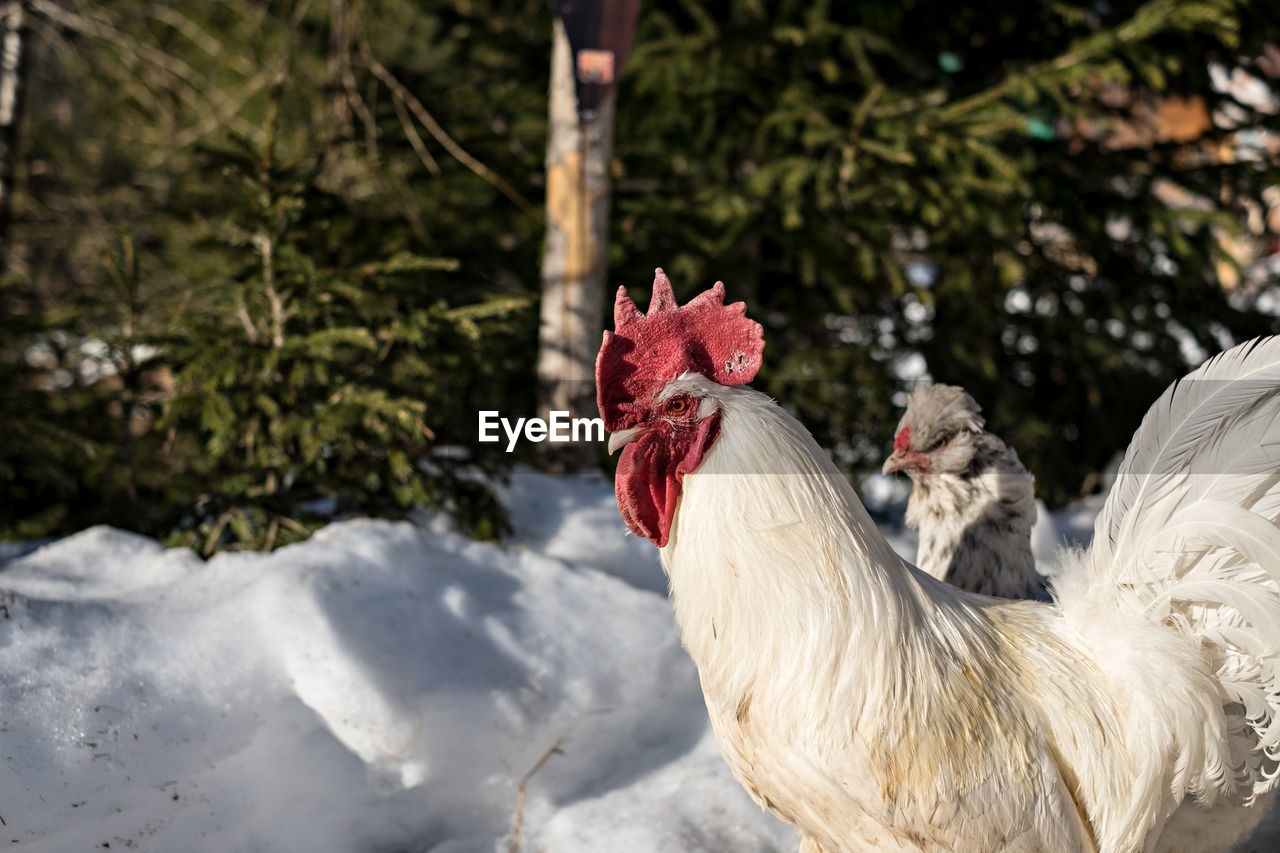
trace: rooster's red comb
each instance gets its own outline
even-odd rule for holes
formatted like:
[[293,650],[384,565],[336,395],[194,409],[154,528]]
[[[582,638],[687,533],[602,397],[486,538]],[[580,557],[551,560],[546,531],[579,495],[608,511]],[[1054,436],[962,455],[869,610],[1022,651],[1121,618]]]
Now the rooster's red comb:
[[605,331],[596,366],[597,401],[607,430],[613,432],[633,426],[641,417],[634,401],[643,400],[674,378],[688,371],[699,373],[722,385],[736,385],[750,382],[759,370],[764,343],[761,325],[745,316],[745,303],[724,304],[725,287],[721,281],[683,305],[678,307],[669,280],[660,267],[656,271],[648,313],[643,315],[621,286],[618,291],[614,309],[615,332]]

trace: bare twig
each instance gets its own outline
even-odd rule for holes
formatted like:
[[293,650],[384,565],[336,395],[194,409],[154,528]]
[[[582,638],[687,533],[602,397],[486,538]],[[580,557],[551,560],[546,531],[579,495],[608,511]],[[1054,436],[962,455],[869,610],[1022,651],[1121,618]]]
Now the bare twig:
[[260,420],[255,417],[250,423],[244,439],[244,458],[246,467],[250,467],[253,465],[256,442],[256,434],[260,425]]
[[458,161],[493,186],[530,216],[541,219],[541,213],[526,199],[507,182],[464,150],[436,121],[423,105],[372,53],[367,43],[362,45],[362,57],[368,69],[392,91],[394,97],[400,97],[424,128]]
[[387,169],[382,172],[381,178],[395,195],[399,207],[410,227],[416,236],[425,243],[429,241],[428,232],[416,208],[412,193],[404,178],[391,169]]
[[201,550],[204,557],[211,556],[218,541],[226,527],[232,518],[232,513],[228,511],[221,514],[216,521],[207,538]]
[[255,240],[262,262],[264,288],[271,307],[271,341],[274,349],[281,349],[284,344],[284,333],[285,325],[293,312],[284,305],[284,299],[275,287],[274,262],[274,243],[270,236],[264,233],[255,234]]
[[[208,113],[208,106],[201,99],[209,87],[209,82],[187,63],[155,47],[133,37],[113,25],[109,19],[75,13],[47,0],[31,0],[33,10],[73,32],[100,39],[116,46],[124,56],[134,57],[178,83],[173,91],[196,112],[203,114]],[[237,132],[251,139],[260,139],[262,132],[254,125],[233,113],[221,116],[221,121],[232,125]]]
[[282,526],[286,527],[305,538],[309,536],[311,531],[300,523],[286,516],[279,516],[278,520]]
[[272,518],[261,550],[264,552],[270,552],[274,546],[280,527],[280,522],[278,518]]
[[258,331],[251,317],[248,312],[246,303],[243,297],[243,293],[238,291],[236,294],[236,313],[242,324],[245,329],[248,339],[252,343],[256,343],[258,339]]
[[413,148],[424,165],[432,175],[439,176],[441,172],[439,165],[426,148],[425,144],[414,126],[410,117],[407,112],[402,98],[393,91],[392,100],[402,127]]
[[339,91],[339,85],[343,80],[345,67],[350,57],[345,0],[331,0],[330,18],[331,22],[329,62],[331,84],[334,90],[333,102],[334,126],[340,136],[344,134],[350,129],[350,103],[345,91]]
[[32,8],[71,30],[108,41],[137,56],[144,58],[184,82],[193,89],[201,89],[203,82],[196,71],[183,61],[128,35],[105,20],[75,13],[47,0],[31,0]]
[[[291,25],[296,29],[302,22],[312,3],[312,0],[299,0],[291,17]],[[259,7],[265,12],[266,7],[265,4]]]
[[[246,82],[244,89],[235,97],[229,94],[218,101],[202,121],[174,135],[172,145],[179,148],[192,144],[204,136],[238,117],[239,112],[264,88],[278,79],[281,73],[280,62],[274,62]],[[167,152],[161,152],[160,160],[167,156]]]
[[342,79],[346,100],[360,119],[365,131],[366,143],[376,161],[377,155],[377,142],[378,136],[376,120],[371,110],[355,84],[355,79],[348,69],[343,75]]
[[173,28],[211,57],[225,62],[231,67],[245,76],[252,76],[256,70],[256,66],[243,56],[228,52],[224,44],[204,30],[200,24],[178,10],[162,4],[155,4],[147,10],[147,15]]
[[[333,46],[331,63],[337,80],[341,85],[346,104],[359,116],[365,132],[366,143],[376,163],[378,153],[377,144],[378,134],[376,117],[359,90],[351,65],[351,40],[345,0],[334,0]],[[344,110],[338,111],[336,103],[334,111],[339,112],[338,119],[345,125],[348,120]]]
[[[335,135],[340,138],[350,132],[352,111],[358,116],[363,127],[368,155],[376,174],[375,180],[396,198],[397,205],[414,234],[421,240],[428,241],[428,232],[417,211],[408,185],[394,169],[379,168],[378,131],[376,108],[380,82],[370,75],[364,95],[359,90],[351,62],[352,46],[358,37],[354,35],[346,0],[332,0],[331,24],[330,71],[335,93],[333,106]],[[392,97],[398,116],[410,142],[433,174],[439,175],[439,166],[430,157],[398,98]]]
[[512,842],[507,853],[518,853],[521,842],[523,819],[523,812],[527,785],[553,755],[558,752],[568,736],[567,732],[559,737],[542,755],[522,778],[518,786],[516,802]]

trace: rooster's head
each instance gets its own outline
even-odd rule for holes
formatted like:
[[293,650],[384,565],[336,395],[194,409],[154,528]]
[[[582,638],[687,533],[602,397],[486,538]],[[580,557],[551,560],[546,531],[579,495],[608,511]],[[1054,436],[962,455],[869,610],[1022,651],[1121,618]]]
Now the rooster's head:
[[614,484],[621,513],[632,531],[663,547],[667,542],[684,475],[696,469],[719,433],[720,407],[703,382],[691,381],[696,376],[725,387],[750,382],[760,367],[763,344],[762,326],[746,317],[744,303],[724,304],[724,285],[719,282],[681,307],[676,304],[669,278],[658,268],[647,313],[642,314],[623,288],[619,288],[614,311],[615,331],[606,331],[596,365],[597,402],[606,428],[610,433],[609,452],[623,448]]

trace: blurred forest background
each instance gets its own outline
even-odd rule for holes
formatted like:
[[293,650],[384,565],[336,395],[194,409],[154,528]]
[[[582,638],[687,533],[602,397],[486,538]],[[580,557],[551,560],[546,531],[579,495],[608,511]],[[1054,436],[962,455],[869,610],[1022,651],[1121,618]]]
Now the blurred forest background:
[[[104,522],[200,548],[269,547],[296,540],[336,513],[398,514],[418,504],[446,509],[476,536],[500,535],[504,516],[488,485],[514,461],[498,444],[477,445],[476,410],[533,415],[552,15],[546,0],[205,0],[201,2],[25,0],[2,3],[5,50],[20,43],[15,104],[0,85],[0,425],[0,536],[33,538]],[[1051,506],[1089,491],[1162,387],[1212,352],[1280,327],[1280,121],[1273,87],[1280,81],[1280,15],[1273,0],[787,2],[643,0],[631,55],[618,86],[608,284],[625,283],[644,304],[655,266],[667,269],[682,300],[719,279],[766,324],[767,358],[758,385],[792,407],[851,474],[880,464],[908,384],[924,375],[965,386],[984,405],[991,426],[1019,450]]]

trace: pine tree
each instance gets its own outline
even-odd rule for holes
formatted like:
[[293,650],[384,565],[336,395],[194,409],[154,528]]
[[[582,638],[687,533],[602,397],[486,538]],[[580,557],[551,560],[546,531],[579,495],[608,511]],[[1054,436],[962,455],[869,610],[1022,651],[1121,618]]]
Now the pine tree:
[[[26,311],[3,317],[1,405],[33,441],[10,440],[0,451],[0,482],[29,497],[0,522],[3,535],[48,535],[102,521],[163,536],[181,522],[179,540],[202,547],[280,545],[322,519],[306,507],[344,514],[400,514],[413,502],[446,508],[471,532],[492,536],[504,523],[489,486],[511,457],[476,453],[476,410],[531,406],[535,321],[530,296],[537,283],[515,271],[536,268],[538,223],[470,151],[492,157],[491,140],[527,153],[533,175],[540,155],[526,144],[539,138],[546,116],[535,109],[514,142],[499,126],[523,98],[524,76],[486,104],[472,97],[474,77],[515,62],[510,53],[454,36],[486,10],[463,16],[449,4],[425,11],[405,0],[320,4],[299,18],[294,10],[234,2],[215,7],[169,7],[124,0],[117,5],[40,6],[28,163],[17,195],[19,266],[10,280]],[[466,146],[449,137],[403,80],[438,80],[458,97],[433,106]],[[524,21],[522,8],[487,22],[497,28]],[[550,14],[524,28],[545,38]],[[153,387],[173,371],[179,379],[172,391]],[[273,323],[272,288],[286,323]],[[249,327],[239,317],[236,295],[243,296]],[[162,423],[154,416],[175,392]],[[271,94],[283,78],[287,97]]]
[[169,315],[161,297],[144,284],[131,235],[124,233],[100,261],[101,288],[88,290],[53,308],[43,309],[20,277],[8,276],[0,290],[0,412],[8,433],[0,448],[0,487],[9,498],[0,514],[0,535],[34,539],[96,523],[113,524],[155,534],[167,532],[186,498],[174,477],[174,455],[163,451],[166,441],[152,430],[168,388],[169,373],[162,349]]
[[45,383],[55,374],[44,360],[55,356],[52,346],[37,347],[43,327],[42,318],[34,311],[18,280],[8,276],[0,279],[0,422],[5,423],[6,437],[0,444],[0,489],[7,498],[0,505],[0,536],[7,538],[35,538],[74,520],[72,507],[79,485],[78,472],[86,470],[99,450],[96,443],[65,422],[65,413],[79,408],[74,391],[54,395]]
[[654,265],[663,265],[686,295],[721,278],[765,320],[770,352],[760,379],[766,389],[795,408],[852,472],[877,464],[887,450],[905,365],[919,352],[935,379],[964,385],[984,404],[992,427],[1010,439],[1036,474],[1043,495],[1058,504],[1090,485],[1162,386],[1187,370],[1186,348],[1209,350],[1277,327],[1220,284],[1221,239],[1280,177],[1274,153],[1251,160],[1217,154],[1236,145],[1235,128],[1207,122],[1189,138],[1119,141],[1162,98],[1202,105],[1206,118],[1228,108],[1238,127],[1277,132],[1278,119],[1235,103],[1210,83],[1210,62],[1234,67],[1278,32],[1271,3],[1228,0],[1156,0],[1095,4],[758,2],[726,0],[711,4],[648,4],[619,93],[612,276],[642,287]]
[[[1211,84],[1210,62],[1233,68],[1278,34],[1272,4],[1263,0],[1130,0],[1101,4],[800,2],[646,0],[618,92],[608,284],[647,289],[654,266],[664,266],[685,296],[720,278],[766,322],[770,350],[759,384],[795,409],[851,473],[882,459],[909,364],[922,359],[935,379],[966,384],[1035,471],[1042,494],[1058,503],[1078,493],[1130,434],[1143,407],[1201,351],[1274,327],[1243,283],[1233,291],[1223,240],[1258,218],[1263,189],[1280,184],[1273,150],[1231,159],[1245,131],[1274,140],[1279,119],[1238,104]],[[398,384],[385,399],[422,401],[434,441],[388,424],[389,448],[463,446],[474,440],[476,408],[532,412],[536,331],[532,309],[477,321],[483,340],[455,334],[448,312],[534,294],[541,247],[550,10],[543,0],[353,0],[305,5],[119,3],[33,4],[24,152],[14,199],[14,281],[26,308],[0,317],[4,407],[69,430],[75,441],[0,447],[28,483],[49,483],[45,530],[74,530],[129,502],[125,409],[145,423],[154,410],[148,385],[73,384],[65,394],[30,395],[101,343],[129,374],[121,288],[103,258],[123,264],[119,232],[127,225],[137,269],[135,308],[159,362],[188,377],[174,429],[134,436],[134,484],[152,531],[207,492],[205,509],[188,515],[187,539],[205,545],[217,521],[239,500],[260,543],[294,497],[242,502],[243,457],[246,424],[269,417],[219,385],[231,413],[201,425],[196,340],[232,342],[259,368],[273,357],[258,230],[275,235],[273,276],[297,290],[287,340],[360,325],[373,303],[429,312],[443,299],[425,394]],[[1132,132],[1161,103],[1234,118],[1179,137]],[[287,357],[352,375],[373,356],[354,338],[330,341],[328,354],[301,345]],[[273,83],[288,78],[272,167],[262,171]],[[256,294],[257,345],[234,313],[234,285]],[[455,259],[458,268],[392,272],[379,266],[392,259]],[[479,466],[498,470],[508,458],[491,445],[467,450]],[[321,293],[357,286],[368,297],[338,299],[322,312]],[[294,463],[260,460],[279,490]],[[31,346],[53,348],[56,364],[32,366]],[[442,406],[443,364],[462,373]],[[357,476],[348,468],[330,492],[350,494]],[[186,465],[201,458],[219,498]],[[391,464],[376,452],[372,467],[385,485]],[[256,185],[287,213],[274,220]],[[251,374],[225,387],[267,388]],[[224,445],[207,450],[219,422]],[[321,405],[309,389],[297,405]]]
[[484,478],[502,470],[499,458],[476,456],[475,379],[491,367],[485,360],[501,350],[514,314],[527,310],[529,300],[502,296],[474,300],[452,275],[457,261],[401,251],[387,257],[359,258],[348,255],[350,212],[343,200],[318,185],[319,159],[280,162],[271,140],[263,151],[245,143],[239,150],[210,151],[208,162],[238,189],[231,208],[209,237],[230,249],[228,267],[201,282],[183,322],[183,341],[173,346],[176,389],[160,428],[201,435],[201,446],[189,473],[202,485],[194,513],[179,540],[199,545],[206,552],[225,545],[270,548],[301,537],[329,518],[354,514],[398,515],[420,506],[445,508],[475,535],[490,536],[501,529],[503,515]]

